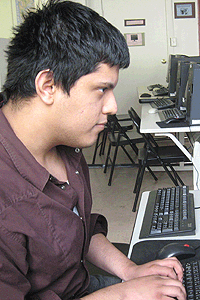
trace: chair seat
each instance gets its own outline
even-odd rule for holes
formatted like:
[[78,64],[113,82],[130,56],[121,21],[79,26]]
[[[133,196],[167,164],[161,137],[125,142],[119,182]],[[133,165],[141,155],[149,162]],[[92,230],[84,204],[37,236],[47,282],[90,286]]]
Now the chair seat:
[[[142,143],[144,142],[143,137],[142,139],[140,133],[139,135],[135,128],[134,128],[131,130],[126,132],[126,134],[132,142],[133,139],[135,144],[138,143]],[[115,134],[109,133],[108,137],[110,142],[111,142],[112,146],[115,146],[117,141],[118,135],[118,133],[113,133]],[[122,135],[120,137],[120,144],[123,145],[123,144],[126,145],[127,143],[127,138]]]
[[[164,146],[160,146],[159,148],[158,146],[157,152],[160,157],[164,162],[167,161],[171,163],[176,163],[189,161],[182,151],[176,146],[170,146],[168,147]],[[148,158],[147,163],[149,166],[156,165],[160,165],[160,163],[153,153],[148,153]],[[143,161],[145,159],[147,151],[147,148],[141,148],[140,150],[139,148],[138,159],[139,160]]]

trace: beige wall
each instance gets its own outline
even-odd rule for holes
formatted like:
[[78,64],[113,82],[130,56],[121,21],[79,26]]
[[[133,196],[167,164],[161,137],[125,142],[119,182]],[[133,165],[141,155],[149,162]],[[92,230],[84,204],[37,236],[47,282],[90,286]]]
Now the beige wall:
[[11,35],[11,31],[13,24],[13,13],[12,4],[11,0],[1,0],[0,5],[0,18],[1,22],[0,31],[0,38],[9,38]]

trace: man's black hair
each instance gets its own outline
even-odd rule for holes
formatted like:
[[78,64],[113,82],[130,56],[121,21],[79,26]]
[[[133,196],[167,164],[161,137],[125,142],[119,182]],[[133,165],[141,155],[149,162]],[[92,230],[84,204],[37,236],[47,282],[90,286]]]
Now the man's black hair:
[[14,102],[18,99],[28,98],[36,95],[35,84],[35,78],[40,71],[48,69],[53,72],[54,79],[54,83],[61,86],[61,88],[69,94],[71,88],[78,79],[82,76],[93,72],[100,62],[107,63],[111,66],[119,65],[119,68],[126,68],[129,64],[129,51],[125,40],[122,34],[112,25],[97,13],[91,9],[82,5],[71,1],[55,0],[50,0],[40,8],[27,12],[23,23],[14,29],[14,38],[12,39],[6,52],[8,65],[7,76],[3,89],[7,99],[11,98]]

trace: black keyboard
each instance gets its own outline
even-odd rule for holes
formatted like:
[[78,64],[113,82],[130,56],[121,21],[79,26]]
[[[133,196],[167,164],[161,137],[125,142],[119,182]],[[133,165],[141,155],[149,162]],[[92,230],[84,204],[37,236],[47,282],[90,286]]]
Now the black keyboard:
[[161,109],[170,108],[174,106],[175,105],[174,102],[169,99],[164,99],[165,98],[161,99],[157,99],[150,103],[150,105],[154,108]]
[[178,109],[176,108],[168,108],[170,109],[166,109],[158,112],[159,116],[161,121],[165,122],[166,124],[174,121],[175,122],[181,120],[185,120],[185,114]]
[[198,261],[193,261],[191,262],[183,263],[184,270],[183,285],[185,286],[187,294],[187,300],[200,300],[200,262]]
[[141,230],[139,238],[160,237],[167,236],[194,235],[195,233],[195,218],[194,201],[193,194],[189,193],[189,189],[188,186],[177,186],[175,187],[165,188],[150,192],[146,208]]

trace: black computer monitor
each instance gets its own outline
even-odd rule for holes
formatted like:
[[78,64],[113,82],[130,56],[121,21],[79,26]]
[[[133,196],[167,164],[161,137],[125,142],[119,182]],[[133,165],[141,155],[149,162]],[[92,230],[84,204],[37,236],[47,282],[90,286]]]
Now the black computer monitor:
[[166,78],[166,81],[169,85],[170,75],[171,65],[172,59],[176,56],[174,54],[170,54],[168,60],[168,66]]
[[185,92],[188,79],[189,68],[190,66],[190,62],[179,61],[178,63],[177,74],[177,80],[176,91],[176,95],[175,106],[179,109],[183,111],[186,109],[185,104]]
[[200,99],[199,101],[200,93],[200,64],[199,64],[195,62],[191,62],[189,66],[188,77],[188,78],[185,91],[185,95],[182,102],[182,107],[184,108],[186,115],[186,120],[188,121],[189,125],[200,125]]
[[184,60],[182,61],[184,61],[189,58],[189,57],[185,55],[177,54],[176,55],[170,54],[169,58],[168,73],[167,78],[168,76],[168,86],[169,96],[172,100],[174,99],[175,101],[176,97],[176,93],[177,79],[177,75],[178,61]]
[[196,56],[192,57],[188,57],[186,60],[180,60],[178,61],[177,70],[176,92],[175,106],[179,109],[182,110],[186,109],[185,108],[185,101],[184,103],[186,85],[188,80],[188,76],[190,64],[190,62],[200,63],[200,56]]

